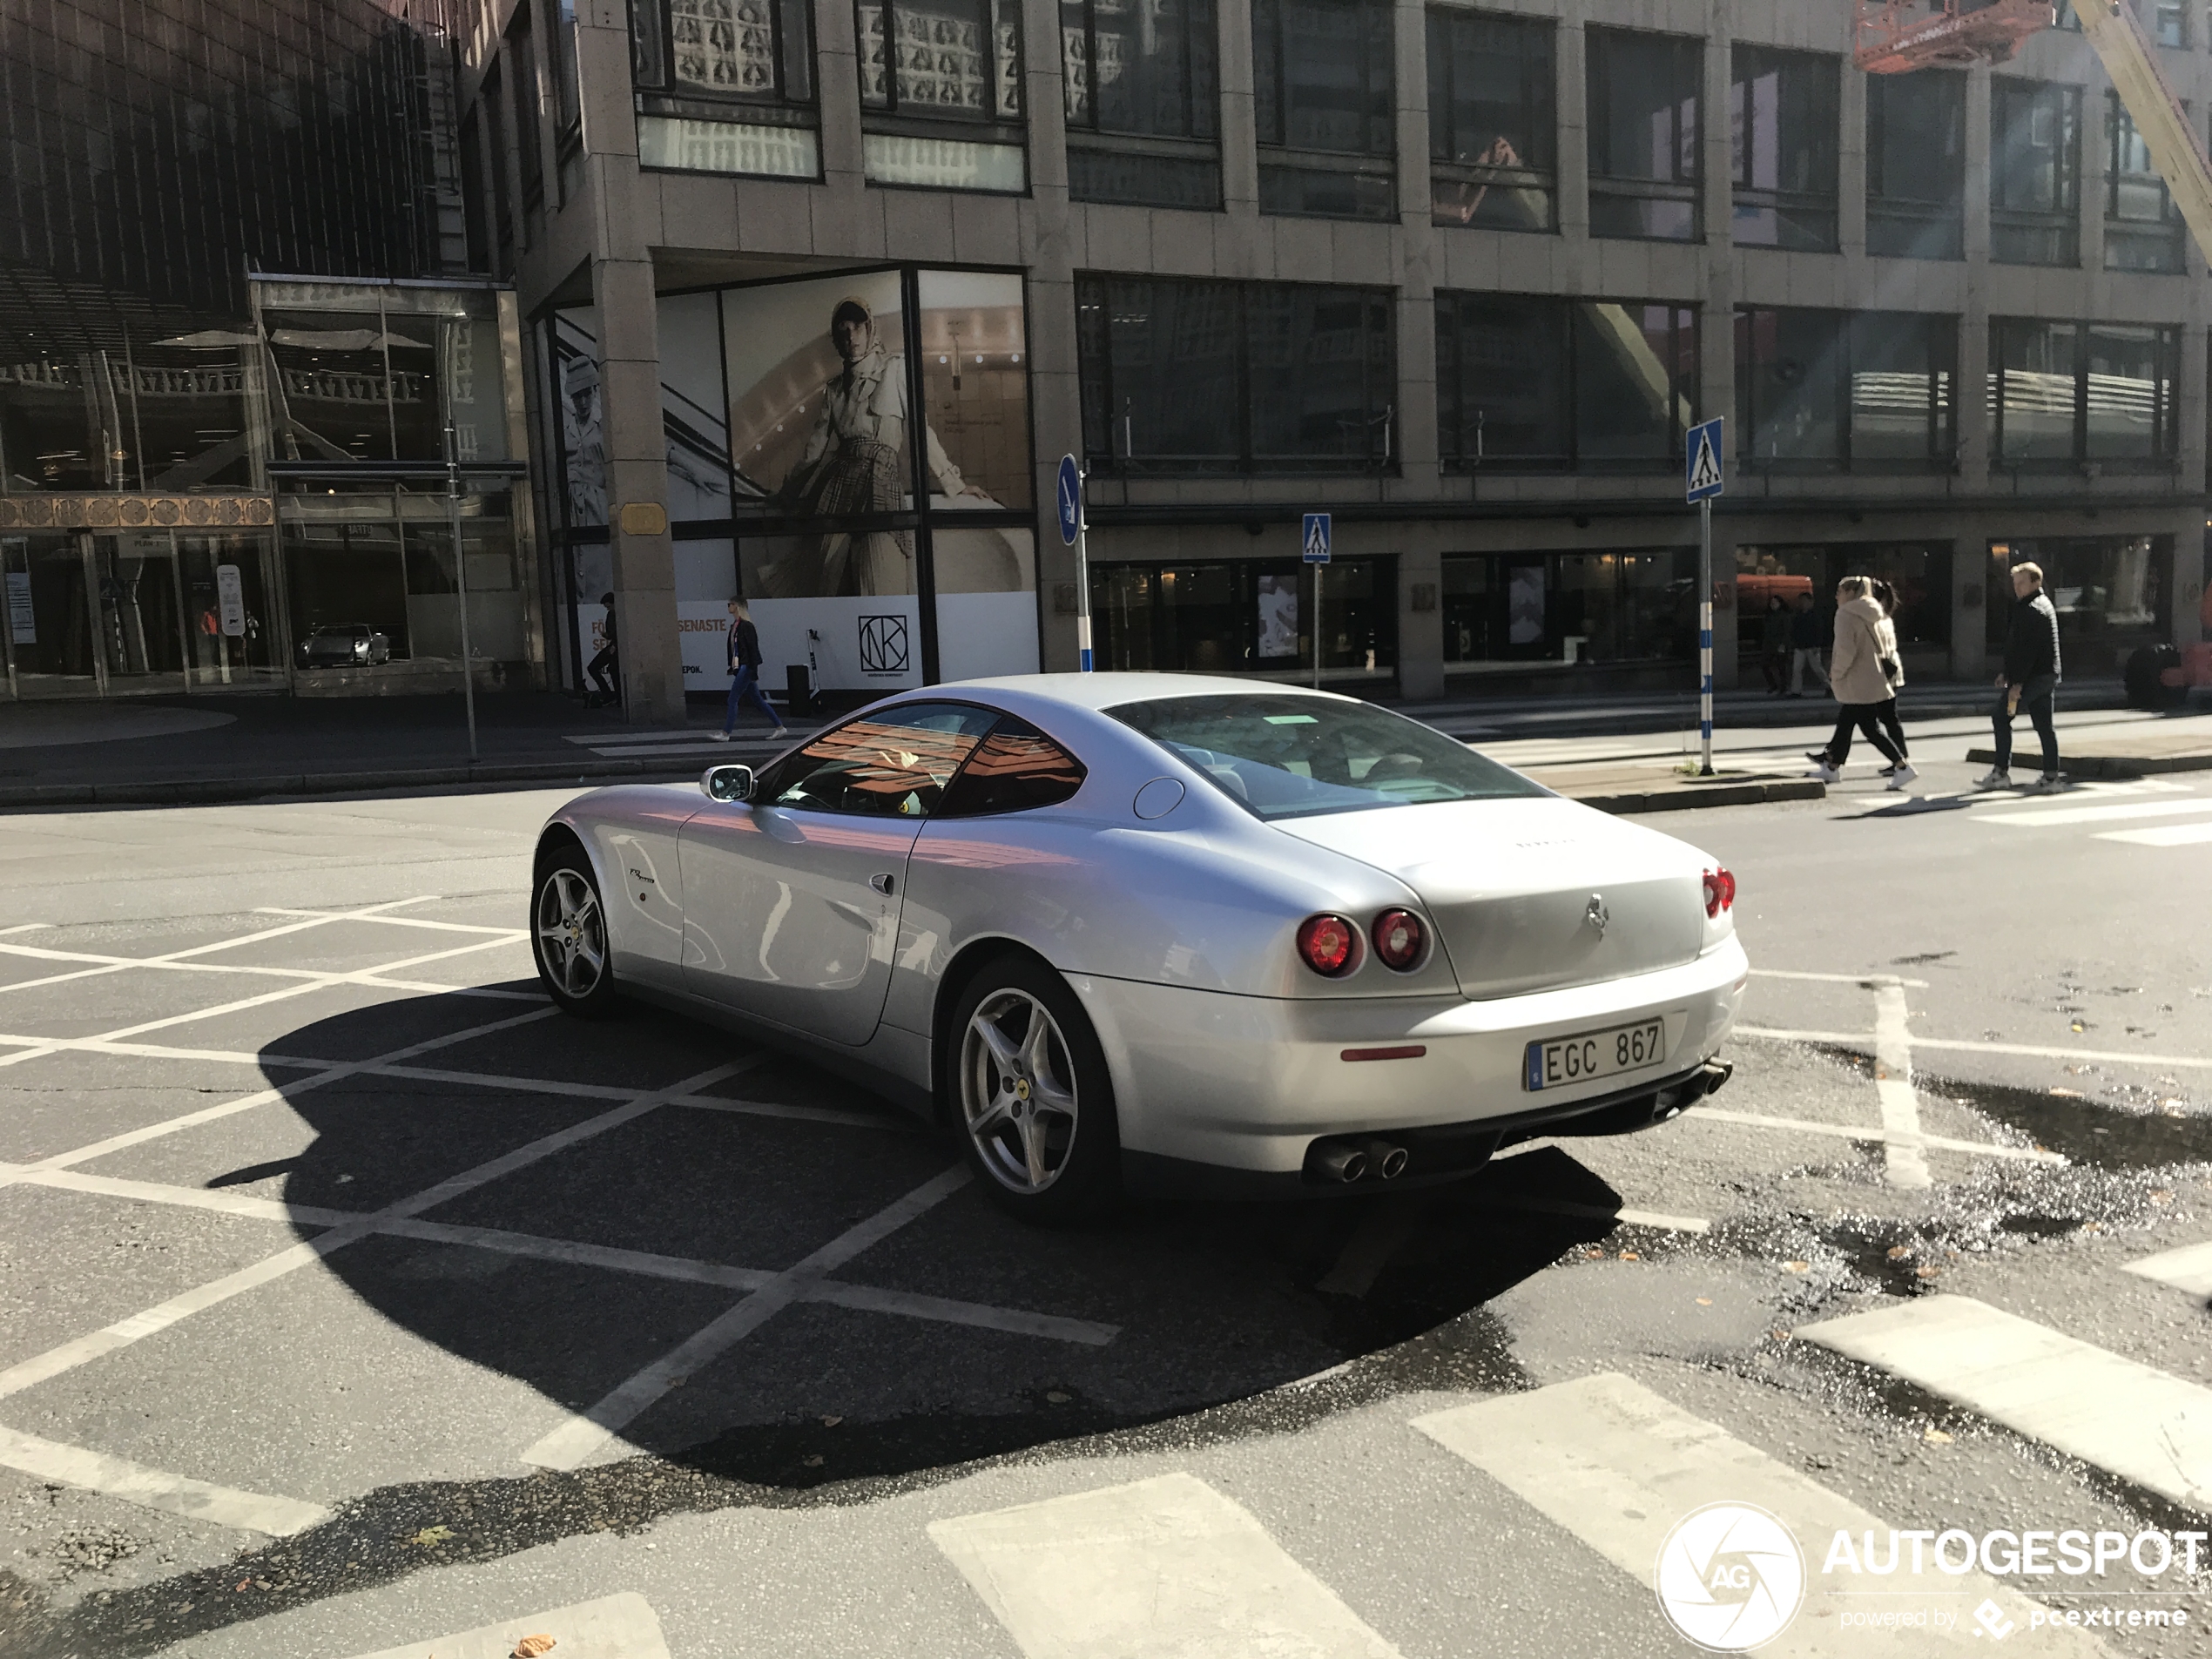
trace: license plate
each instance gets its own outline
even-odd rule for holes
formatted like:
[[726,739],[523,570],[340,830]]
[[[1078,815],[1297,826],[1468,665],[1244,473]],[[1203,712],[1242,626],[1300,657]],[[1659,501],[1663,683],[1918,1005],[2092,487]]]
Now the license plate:
[[1632,1024],[1564,1038],[1529,1042],[1526,1050],[1525,1088],[1528,1092],[1562,1087],[1645,1068],[1659,1062],[1664,1055],[1663,1020],[1654,1018]]

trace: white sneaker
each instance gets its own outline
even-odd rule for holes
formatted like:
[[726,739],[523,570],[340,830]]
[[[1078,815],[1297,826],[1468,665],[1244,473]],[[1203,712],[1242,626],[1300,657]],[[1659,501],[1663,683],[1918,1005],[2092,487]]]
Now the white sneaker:
[[709,740],[719,742],[727,742],[731,740],[732,734],[727,731],[711,732],[708,734]]
[[1839,771],[1823,761],[1802,775],[1817,779],[1824,784],[1834,784],[1840,781],[1841,774]]
[[2040,793],[2060,792],[2067,786],[2062,774],[2047,774],[2040,777],[2027,786],[2028,792]]
[[779,724],[769,735],[771,740],[781,739],[788,736],[788,728]]
[[1984,791],[2009,789],[2013,786],[2008,771],[2001,768],[1993,768],[1990,772],[1976,780],[1974,786],[1976,789]]
[[1892,791],[1902,791],[1919,776],[1917,770],[1905,761],[1891,770],[1887,788]]

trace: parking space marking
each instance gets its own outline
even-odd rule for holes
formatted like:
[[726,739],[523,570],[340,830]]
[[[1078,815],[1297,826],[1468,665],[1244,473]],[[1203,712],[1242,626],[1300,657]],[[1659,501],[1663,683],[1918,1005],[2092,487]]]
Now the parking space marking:
[[487,934],[497,934],[528,937],[528,930],[480,924],[467,924],[415,917],[408,917],[360,912],[334,912],[312,909],[273,907],[257,907],[253,914],[307,918],[320,921],[363,921],[388,926]]
[[2049,809],[2029,809],[1979,814],[1979,820],[2027,827],[2053,827],[2141,818],[2203,813],[2212,810],[2212,798],[2195,797],[2189,799],[2134,802],[2121,805]]
[[2212,1241],[2181,1246],[2123,1264],[2126,1271],[2200,1296],[2212,1296]]
[[246,1492],[161,1471],[125,1460],[0,1427],[0,1464],[39,1480],[98,1492],[128,1502],[227,1527],[275,1536],[289,1536],[328,1521],[329,1511],[299,1501]]
[[929,1523],[927,1533],[1029,1659],[1091,1659],[1109,1654],[1130,1659],[1192,1659],[1197,1656],[1264,1654],[1291,1659],[1398,1659],[1399,1650],[1360,1619],[1330,1588],[1285,1551],[1251,1512],[1189,1473],[1176,1474]]
[[[1844,1612],[1865,1606],[1847,1587],[1864,1581],[1815,1565],[1816,1541],[1882,1536],[1890,1524],[1709,1421],[1696,1418],[1624,1374],[1605,1372],[1416,1417],[1411,1426],[1492,1479],[1637,1582],[1647,1587],[1668,1533],[1683,1516],[1708,1504],[1724,1501],[1757,1506],[1784,1518],[1806,1545],[1804,1608],[1764,1652],[1845,1659],[1868,1651],[1869,1632],[1843,1626]],[[1914,1594],[1968,1608],[1991,1599],[2013,1621],[2024,1653],[2097,1656],[2107,1651],[2082,1629],[2029,1628],[2037,1603],[1989,1577],[1939,1572],[1932,1558],[1920,1573],[1903,1566],[1878,1581],[1884,1595]],[[1969,1618],[1946,1630],[1915,1627],[1912,1639],[1936,1651],[1964,1656],[1978,1652],[1981,1635]]]
[[357,1218],[356,1213],[300,1205],[222,1189],[204,1189],[95,1175],[73,1169],[30,1172],[20,1166],[0,1165],[0,1175],[13,1175],[17,1184],[211,1211],[243,1217],[312,1226],[335,1226]]
[[1926,1163],[1916,1091],[1912,1085],[1908,1015],[1904,987],[1892,980],[1876,981],[1875,1081],[1882,1120],[1885,1182],[1892,1187],[1922,1190],[1932,1185]]
[[615,1434],[656,1403],[680,1379],[711,1362],[818,1285],[831,1271],[914,1220],[969,1182],[967,1165],[958,1163],[826,1244],[616,1387],[584,1413],[572,1415],[521,1453],[522,1461],[561,1471],[578,1468],[606,1449]]
[[2202,822],[2146,829],[2106,833],[2095,835],[2093,839],[2134,845],[2161,847],[2199,845],[2212,840],[2212,819]]
[[1796,1337],[1886,1372],[2186,1508],[2212,1509],[2212,1391],[1965,1296],[1943,1294],[1912,1298],[1870,1312],[1797,1326]]
[[[1915,1035],[1911,1041],[1916,1048],[1942,1050],[2145,1066],[2212,1069],[2212,1057],[2084,1050],[2058,1047]],[[1875,1042],[1871,1034],[1787,1029],[1739,1025],[1733,1028],[1733,1035],[1767,1040],[1830,1044],[1865,1050]]]
[[1913,988],[1926,988],[1929,982],[1924,980],[1898,978],[1878,973],[1855,974],[1753,968],[1749,971],[1755,977],[1819,982],[1850,984],[1870,987],[1882,983],[1893,983]]
[[1707,1219],[1627,1208],[1617,1208],[1527,1195],[1499,1193],[1483,1195],[1486,1201],[1516,1208],[1640,1225],[1660,1230],[1699,1234],[1710,1233],[1712,1224]]
[[534,1635],[552,1637],[550,1650],[561,1659],[671,1659],[662,1628],[651,1605],[635,1593],[622,1593],[586,1602],[525,1615],[461,1633],[440,1635],[372,1654],[357,1656],[356,1659],[509,1659],[523,1639]]
[[[1871,1127],[1859,1127],[1699,1105],[1686,1109],[1683,1116],[1764,1128],[1804,1132],[1838,1138],[1871,1143],[1885,1141],[1885,1130]],[[2068,1162],[2065,1156],[2040,1148],[2014,1147],[1993,1143],[1973,1142],[1922,1133],[1919,1143],[1923,1148],[1973,1155],[2060,1165]]]

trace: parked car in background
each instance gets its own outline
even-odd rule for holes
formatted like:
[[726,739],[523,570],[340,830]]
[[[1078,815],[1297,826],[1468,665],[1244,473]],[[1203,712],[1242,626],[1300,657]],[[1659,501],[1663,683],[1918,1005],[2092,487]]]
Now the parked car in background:
[[306,669],[388,664],[391,655],[388,637],[368,624],[320,624],[297,644],[298,666]]

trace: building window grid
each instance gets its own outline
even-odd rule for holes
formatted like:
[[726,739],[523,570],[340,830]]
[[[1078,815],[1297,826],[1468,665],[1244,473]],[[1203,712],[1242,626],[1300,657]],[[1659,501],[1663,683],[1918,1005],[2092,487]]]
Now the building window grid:
[[[1742,465],[1761,472],[1946,473],[1957,466],[1954,386],[1957,371],[1957,319],[1946,315],[1905,313],[1856,313],[1745,307],[1737,310],[1737,413]],[[1788,453],[1784,453],[1783,427],[1794,428]]]
[[1593,26],[1586,30],[1590,223],[1593,236],[1693,242],[1703,239],[1703,39]]
[[2105,268],[2176,275],[2185,270],[2185,227],[2167,186],[2130,115],[2117,93],[2107,93],[2107,148]]
[[1271,214],[1387,220],[1395,219],[1394,8],[1389,0],[1252,0],[1255,103],[1261,212]]
[[[1069,188],[1072,199],[1211,210],[1222,206],[1218,110],[1217,30],[1213,0],[1060,0],[1064,113],[1069,132]],[[1106,89],[1119,84],[1128,92],[1110,98]],[[1160,73],[1162,58],[1172,58],[1172,68]]]
[[1731,51],[1730,119],[1734,240],[1739,244],[1804,252],[1835,252],[1838,242],[1840,60],[1831,56],[1736,44]]
[[[1446,292],[1437,294],[1437,362],[1440,451],[1445,469],[1453,473],[1615,473],[1656,470],[1680,465],[1688,427],[1698,417],[1699,308],[1669,301],[1572,300],[1564,296]],[[1504,378],[1518,395],[1558,389],[1549,406],[1506,423],[1494,448],[1487,407],[1474,374],[1480,314],[1487,307],[1503,312],[1503,330],[1517,343],[1557,357],[1556,364],[1507,366]],[[1663,442],[1652,442],[1653,428],[1636,438],[1598,427],[1600,415],[1617,415],[1634,401],[1619,396],[1622,385],[1655,393],[1662,406],[1653,427],[1665,430]],[[1533,443],[1513,430],[1549,428],[1548,437]],[[1630,361],[1613,384],[1599,384],[1608,364],[1622,371],[1624,354]]]
[[2068,266],[2080,263],[2080,87],[1998,77],[1991,87],[1991,259],[1995,263]]
[[1541,233],[1556,229],[1556,143],[1555,25],[1548,20],[1500,17],[1433,6],[1426,13],[1433,223]]
[[1987,397],[1994,466],[2016,472],[2083,468],[2143,472],[2171,471],[2178,462],[2180,329],[2173,327],[2030,319],[1992,319]]

